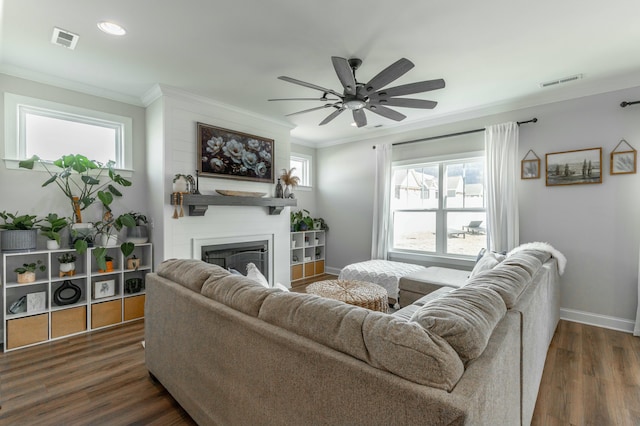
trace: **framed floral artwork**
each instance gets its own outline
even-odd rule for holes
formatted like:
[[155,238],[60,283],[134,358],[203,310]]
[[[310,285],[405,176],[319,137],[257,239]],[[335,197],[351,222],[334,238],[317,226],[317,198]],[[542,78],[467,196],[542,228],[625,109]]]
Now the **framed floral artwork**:
[[274,140],[201,123],[197,123],[197,132],[198,154],[197,166],[199,175],[204,176],[274,183],[273,161],[274,157]]

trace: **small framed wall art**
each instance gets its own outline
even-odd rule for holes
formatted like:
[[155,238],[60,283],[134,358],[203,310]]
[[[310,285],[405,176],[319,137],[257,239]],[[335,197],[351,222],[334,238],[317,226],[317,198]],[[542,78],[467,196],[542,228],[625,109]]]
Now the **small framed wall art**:
[[274,172],[273,168],[274,154],[274,140],[213,126],[202,123],[197,123],[197,135],[198,151],[197,170],[201,176],[213,177],[274,183]]
[[602,148],[592,148],[579,150],[550,153],[546,153],[546,186],[552,186],[583,184],[597,184],[602,183]]
[[[610,154],[610,175],[623,174],[635,174],[637,165],[637,152],[626,140],[622,139]],[[622,144],[627,145],[621,147]]]
[[540,158],[530,149],[525,156],[521,162],[521,179],[536,179],[540,178]]

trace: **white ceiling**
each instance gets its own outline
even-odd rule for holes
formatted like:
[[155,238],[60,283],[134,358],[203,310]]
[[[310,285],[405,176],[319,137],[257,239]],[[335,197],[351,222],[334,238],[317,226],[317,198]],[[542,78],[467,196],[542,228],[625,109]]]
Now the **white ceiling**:
[[[2,1],[2,38],[0,72],[58,85],[140,105],[144,96],[157,82],[297,126],[291,131],[294,140],[317,145],[358,139],[431,123],[451,117],[488,111],[495,112],[640,85],[640,2],[636,0],[537,0],[438,1],[432,0],[324,0],[320,1],[288,0],[6,0]],[[316,101],[267,102],[269,98],[318,96],[322,93],[276,79],[281,74],[342,92],[331,62],[331,56],[358,57],[364,61],[356,76],[363,83],[403,56],[412,61],[416,67],[389,86],[439,78],[446,79],[446,88],[410,97],[439,101],[434,111],[393,107],[409,117],[399,124],[367,112],[369,125],[360,129],[350,126],[352,119],[347,111],[324,127],[317,125],[331,110],[322,110],[286,118],[286,114],[323,104]],[[74,52],[50,43],[54,25],[81,35]],[[99,32],[96,22],[109,19],[126,27],[128,35],[118,38]],[[583,80],[542,89],[538,83],[575,74],[584,74]]]

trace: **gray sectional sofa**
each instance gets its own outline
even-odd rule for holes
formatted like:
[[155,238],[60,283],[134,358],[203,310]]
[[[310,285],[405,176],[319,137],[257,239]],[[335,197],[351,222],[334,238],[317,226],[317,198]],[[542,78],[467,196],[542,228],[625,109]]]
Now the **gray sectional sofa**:
[[196,260],[167,260],[154,273],[148,274],[145,313],[146,364],[149,371],[199,424],[226,425],[346,424],[353,425],[513,425],[530,423],[547,350],[558,320],[558,275],[555,260],[546,252],[526,250],[515,254],[491,269],[478,274],[460,289],[441,289],[415,303],[410,314],[406,308],[393,315],[375,312],[317,296],[266,288],[249,279]]

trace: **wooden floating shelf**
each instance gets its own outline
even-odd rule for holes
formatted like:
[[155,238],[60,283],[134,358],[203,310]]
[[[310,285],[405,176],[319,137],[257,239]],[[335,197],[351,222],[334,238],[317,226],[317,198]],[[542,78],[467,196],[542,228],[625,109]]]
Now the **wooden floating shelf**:
[[[224,206],[260,206],[269,207],[269,215],[279,215],[284,208],[288,206],[294,207],[297,206],[297,199],[289,199],[254,197],[232,196],[183,194],[183,206],[187,206],[189,216],[204,216],[209,206],[211,205]],[[170,194],[170,201],[172,197]]]

